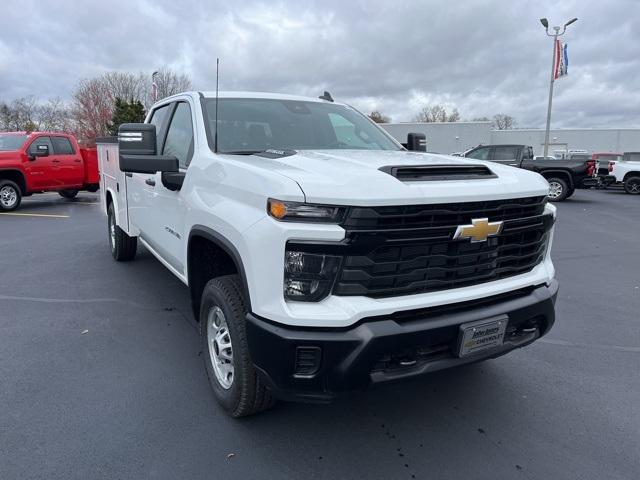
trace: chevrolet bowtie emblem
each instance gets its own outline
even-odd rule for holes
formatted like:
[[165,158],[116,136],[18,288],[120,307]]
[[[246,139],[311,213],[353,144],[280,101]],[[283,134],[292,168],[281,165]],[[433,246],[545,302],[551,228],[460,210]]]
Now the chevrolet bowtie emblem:
[[502,221],[494,222],[489,222],[487,217],[480,219],[472,219],[472,225],[462,225],[458,226],[454,235],[453,239],[470,239],[472,243],[486,241],[489,237],[498,235],[502,231],[503,223]]

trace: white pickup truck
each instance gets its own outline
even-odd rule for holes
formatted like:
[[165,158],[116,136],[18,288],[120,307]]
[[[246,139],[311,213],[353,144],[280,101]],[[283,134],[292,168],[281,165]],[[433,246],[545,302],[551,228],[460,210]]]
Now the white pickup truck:
[[189,288],[194,315],[200,324],[205,365],[214,394],[226,411],[235,418],[269,408],[274,398],[326,402],[347,391],[498,356],[535,341],[551,329],[558,286],[550,254],[556,208],[547,202],[548,182],[537,173],[494,163],[425,153],[424,137],[410,133],[406,149],[354,108],[333,101],[327,94],[320,98],[254,93],[219,93],[188,92],[165,99],[153,106],[144,124],[122,124],[118,138],[98,139],[102,202],[108,220],[109,246],[116,261],[133,260],[139,242]]
[[614,183],[622,184],[627,193],[636,195],[640,194],[640,152],[624,152],[621,161],[609,162],[609,176],[605,179],[610,183]]

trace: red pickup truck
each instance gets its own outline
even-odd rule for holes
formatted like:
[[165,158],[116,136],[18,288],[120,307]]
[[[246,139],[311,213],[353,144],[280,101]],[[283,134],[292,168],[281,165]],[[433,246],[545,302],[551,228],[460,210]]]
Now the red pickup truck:
[[81,148],[73,135],[53,132],[10,132],[0,134],[0,211],[10,211],[18,208],[22,197],[45,192],[56,191],[65,198],[73,199],[81,189],[96,192],[99,188],[99,175],[96,150]]

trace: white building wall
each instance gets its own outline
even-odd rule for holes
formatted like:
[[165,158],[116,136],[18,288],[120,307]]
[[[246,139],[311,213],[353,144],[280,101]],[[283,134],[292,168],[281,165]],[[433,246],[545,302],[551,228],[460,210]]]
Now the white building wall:
[[[583,149],[592,152],[612,152],[621,153],[627,151],[640,151],[640,129],[551,129],[549,139],[549,151],[558,150]],[[544,147],[544,140],[545,132],[541,129],[533,129],[519,130],[492,130],[491,135],[491,143],[500,144],[507,143],[532,145],[535,155],[542,155]]]
[[[532,146],[536,155],[542,155],[544,146],[544,129],[491,130],[491,122],[456,122],[452,123],[407,123],[381,124],[381,126],[400,142],[405,143],[408,133],[424,133],[427,138],[427,151],[447,154],[464,151],[480,144],[523,144]],[[640,151],[640,129],[551,129],[550,134],[550,155],[555,150],[582,149],[592,152],[611,152]]]
[[381,126],[391,134],[396,139],[402,143],[406,143],[408,133],[424,133],[427,138],[427,151],[432,152],[449,154],[456,152],[462,152],[480,144],[488,144],[491,140],[491,122],[457,122],[453,123],[409,123],[381,124]]

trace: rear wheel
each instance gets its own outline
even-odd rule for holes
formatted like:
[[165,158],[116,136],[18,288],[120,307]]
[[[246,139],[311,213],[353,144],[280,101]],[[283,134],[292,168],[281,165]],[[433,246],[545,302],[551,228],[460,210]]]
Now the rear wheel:
[[0,180],[0,211],[12,211],[18,208],[21,202],[21,191],[19,187],[16,183],[9,180]]
[[247,311],[241,291],[239,275],[229,275],[212,279],[206,285],[203,292],[199,319],[205,368],[216,399],[231,417],[240,417],[254,414],[267,409],[272,406],[274,402],[270,394],[258,377],[250,357],[246,336],[245,317]]
[[72,199],[76,197],[78,193],[78,190],[62,190],[58,192],[61,197],[68,199]]
[[113,258],[118,261],[129,261],[135,258],[137,247],[137,237],[131,237],[124,232],[116,223],[116,221],[113,203],[111,203],[108,208],[108,234],[109,244]]
[[569,198],[574,194],[576,189],[574,188],[570,188],[565,198]]
[[557,202],[565,200],[569,194],[569,188],[566,181],[564,179],[556,177],[552,177],[547,179],[549,186],[549,192],[548,197],[550,201]]
[[626,193],[637,195],[640,194],[640,176],[632,176],[627,178],[624,182],[624,188]]

